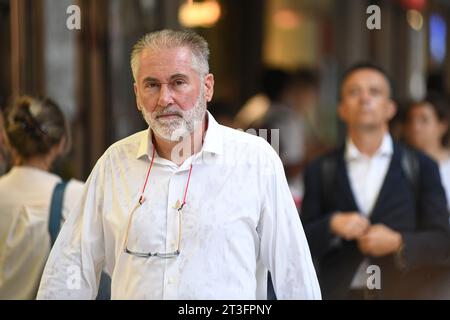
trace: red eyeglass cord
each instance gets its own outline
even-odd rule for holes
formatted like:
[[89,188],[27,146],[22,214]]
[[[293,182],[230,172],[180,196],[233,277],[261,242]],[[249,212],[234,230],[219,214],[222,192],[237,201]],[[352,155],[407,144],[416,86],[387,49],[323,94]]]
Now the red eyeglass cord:
[[[154,161],[155,153],[155,146],[153,146],[153,149],[151,161],[149,168],[147,172],[145,182],[139,198],[139,204],[141,204],[145,201],[144,194],[148,180]],[[186,203],[186,198],[189,185],[193,166],[191,162],[189,171],[187,183],[185,189],[182,203],[180,207],[178,210],[182,209]]]

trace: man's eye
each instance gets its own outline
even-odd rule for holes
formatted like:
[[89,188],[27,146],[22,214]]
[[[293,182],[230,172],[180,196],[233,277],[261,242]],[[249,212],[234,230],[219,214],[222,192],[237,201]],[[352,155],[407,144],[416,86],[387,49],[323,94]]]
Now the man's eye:
[[374,88],[370,90],[371,95],[376,96],[376,95],[380,95],[381,94],[381,90],[376,88]]
[[182,80],[178,79],[180,80],[175,80],[174,83],[176,86],[180,86],[186,83],[184,80]]
[[158,83],[154,83],[148,82],[150,83],[146,83],[145,86],[147,88],[155,88],[159,87],[159,84]]

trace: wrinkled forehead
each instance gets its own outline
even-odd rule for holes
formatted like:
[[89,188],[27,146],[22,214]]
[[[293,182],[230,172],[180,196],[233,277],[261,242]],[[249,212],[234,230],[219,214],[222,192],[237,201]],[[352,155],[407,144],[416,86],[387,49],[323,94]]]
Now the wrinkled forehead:
[[194,61],[192,51],[187,47],[178,47],[174,48],[146,48],[140,53],[139,60],[139,66],[137,72],[138,77],[147,76],[147,73],[169,72],[178,73],[190,72],[194,71]]

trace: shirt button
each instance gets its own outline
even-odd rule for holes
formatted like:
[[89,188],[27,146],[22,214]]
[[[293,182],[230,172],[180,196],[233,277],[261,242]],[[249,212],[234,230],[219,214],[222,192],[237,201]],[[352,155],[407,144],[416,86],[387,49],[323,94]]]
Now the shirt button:
[[173,278],[169,278],[168,280],[168,284],[174,284],[175,283],[175,279]]
[[180,200],[177,200],[174,204],[172,208],[176,210],[181,206],[181,204]]

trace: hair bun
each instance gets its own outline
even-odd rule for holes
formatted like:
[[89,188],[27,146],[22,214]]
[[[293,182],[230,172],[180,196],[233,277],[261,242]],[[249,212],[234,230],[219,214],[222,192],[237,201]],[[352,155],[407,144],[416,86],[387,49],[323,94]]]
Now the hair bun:
[[6,132],[11,145],[22,158],[28,158],[35,155],[43,155],[50,151],[52,147],[61,142],[61,139],[65,138],[67,142],[67,146],[70,146],[68,126],[63,114],[58,105],[49,99],[40,99],[27,96],[23,96],[18,98],[8,113],[6,124]]

